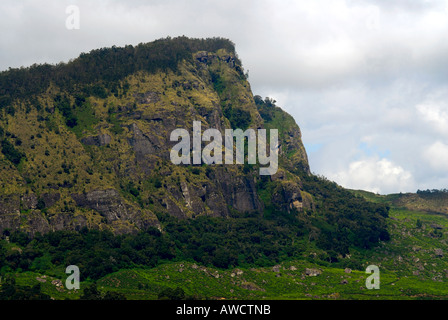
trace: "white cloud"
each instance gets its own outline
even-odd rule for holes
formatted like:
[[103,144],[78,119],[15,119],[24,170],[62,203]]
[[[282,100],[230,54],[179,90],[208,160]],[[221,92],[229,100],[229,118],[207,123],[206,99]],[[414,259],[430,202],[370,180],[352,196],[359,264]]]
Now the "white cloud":
[[439,141],[437,141],[425,149],[424,153],[424,157],[433,169],[443,172],[446,176],[448,173],[448,145]]
[[380,159],[374,158],[370,158],[350,163],[347,169],[330,176],[332,178],[341,185],[348,188],[365,190],[380,193],[391,193],[400,190],[414,191],[415,183],[411,173],[405,170],[400,166],[395,164],[389,160],[384,158]]
[[433,102],[425,102],[416,106],[417,111],[419,112],[422,117],[424,121],[428,122],[430,126],[436,130],[440,133],[448,136],[448,104],[445,102],[441,103]]

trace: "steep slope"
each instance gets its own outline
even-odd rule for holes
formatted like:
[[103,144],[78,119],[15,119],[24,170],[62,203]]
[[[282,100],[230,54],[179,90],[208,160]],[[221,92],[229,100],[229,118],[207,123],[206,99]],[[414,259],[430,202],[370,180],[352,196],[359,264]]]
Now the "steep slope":
[[[182,37],[163,39],[137,46],[115,47],[95,50],[65,64],[33,66],[29,68],[13,69],[0,73],[0,138],[1,142],[0,167],[0,230],[22,230],[30,235],[58,230],[80,230],[85,227],[107,229],[117,234],[134,233],[152,226],[163,230],[166,217],[187,220],[201,216],[226,218],[252,216],[276,220],[278,224],[297,227],[296,234],[312,240],[331,252],[331,259],[347,253],[351,245],[366,247],[388,237],[385,227],[387,209],[381,205],[369,203],[334,184],[311,174],[299,127],[291,117],[268,98],[254,97],[232,42],[225,39],[190,39]],[[193,164],[174,165],[170,159],[170,151],[177,143],[169,138],[174,129],[183,128],[193,135],[193,121],[200,121],[202,133],[210,127],[223,132],[227,129],[277,129],[279,134],[279,168],[273,176],[260,175],[260,164]]]
[[[135,66],[136,62],[122,62],[120,70],[96,79],[90,79],[90,73],[104,70],[103,65],[114,61],[114,69],[123,56],[116,54],[116,49],[94,51],[62,66],[48,66],[50,76],[42,70],[45,66],[36,66],[23,70],[14,70],[2,73],[3,101],[11,101],[3,107],[1,125],[3,146],[0,158],[1,182],[1,228],[20,229],[31,232],[92,227],[110,228],[116,232],[126,232],[160,224],[154,212],[166,212],[179,218],[187,218],[201,215],[228,216],[233,209],[238,212],[263,211],[263,204],[257,194],[256,182],[259,178],[256,169],[241,165],[178,166],[171,163],[169,156],[174,143],[170,141],[170,133],[177,128],[184,128],[192,132],[193,121],[201,121],[202,129],[215,128],[223,132],[225,128],[263,128],[263,120],[258,111],[249,85],[230,42],[216,45],[218,49],[212,52],[190,50],[204,42],[180,38],[160,42],[181,47],[174,61],[148,70]],[[282,128],[280,140],[285,143],[280,150],[280,156],[287,152],[300,153],[298,162],[306,172],[310,172],[297,125],[292,121],[287,128]],[[144,51],[160,50],[159,54],[169,54],[155,42],[130,49],[131,58]],[[21,88],[6,85],[8,77],[14,77],[16,83],[21,71],[24,79]],[[300,200],[300,186],[293,187],[297,195],[289,202],[298,204]],[[46,81],[31,85],[37,73]],[[289,165],[294,166],[294,159],[288,160]],[[94,65],[93,70],[86,69],[90,64]],[[75,75],[73,68],[81,71]],[[119,72],[123,69],[135,72]],[[15,152],[19,158],[13,159]]]

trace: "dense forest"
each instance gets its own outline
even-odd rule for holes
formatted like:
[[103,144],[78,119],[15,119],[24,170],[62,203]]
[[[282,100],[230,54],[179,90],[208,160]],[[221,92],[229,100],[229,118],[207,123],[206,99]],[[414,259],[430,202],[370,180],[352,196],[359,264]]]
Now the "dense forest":
[[[165,261],[194,261],[204,265],[225,269],[240,266],[271,266],[284,260],[301,258],[312,240],[327,253],[321,260],[331,263],[337,263],[341,256],[348,253],[350,248],[370,248],[381,240],[386,241],[390,237],[386,230],[384,218],[388,216],[388,208],[383,205],[371,203],[354,196],[334,183],[318,177],[310,177],[305,183],[320,201],[316,210],[320,213],[310,220],[297,218],[297,216],[279,212],[268,218],[255,213],[238,215],[227,219],[208,217],[203,217],[187,220],[179,220],[168,215],[160,217],[166,227],[163,233],[155,228],[150,228],[137,234],[115,235],[110,232],[84,228],[80,232],[72,231],[55,231],[43,235],[38,234],[32,239],[24,232],[4,230],[2,237],[25,248],[22,252],[16,251],[7,255],[5,248],[0,247],[0,258],[1,272],[30,270],[44,272],[58,266],[62,267],[73,264],[82,268],[84,279],[98,279],[112,272],[137,266],[146,267],[153,267]],[[357,268],[356,261],[350,261],[350,267]]]

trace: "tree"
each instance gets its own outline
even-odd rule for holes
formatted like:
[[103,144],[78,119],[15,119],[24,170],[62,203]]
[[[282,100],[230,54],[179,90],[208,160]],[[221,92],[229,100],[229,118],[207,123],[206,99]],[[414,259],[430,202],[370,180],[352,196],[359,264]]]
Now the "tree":
[[8,160],[12,162],[13,164],[17,166],[25,155],[16,149],[14,147],[9,141],[5,139],[6,140],[2,140],[1,144],[2,152]]
[[423,225],[421,220],[419,219],[417,219],[416,226],[416,228],[420,229],[420,227],[421,229]]
[[41,287],[40,282],[32,287],[22,286],[17,286],[14,276],[7,276],[1,287],[0,292],[0,300],[50,300],[50,296],[41,292]]
[[96,283],[94,283],[84,288],[83,293],[80,298],[80,300],[102,300],[102,296],[100,291],[98,289]]
[[109,291],[108,290],[104,296],[103,300],[127,300],[126,296],[124,294],[116,292]]
[[185,293],[183,289],[179,287],[174,288],[176,289],[168,288],[166,288],[161,291],[158,296],[158,299],[161,300],[183,300],[185,297]]
[[45,201],[41,198],[39,198],[36,205],[36,209],[41,210],[45,209],[46,208]]
[[93,283],[85,288],[84,287],[83,293],[80,298],[80,300],[126,300],[126,296],[124,294],[116,292],[107,291],[106,293],[102,293],[97,287],[96,283]]

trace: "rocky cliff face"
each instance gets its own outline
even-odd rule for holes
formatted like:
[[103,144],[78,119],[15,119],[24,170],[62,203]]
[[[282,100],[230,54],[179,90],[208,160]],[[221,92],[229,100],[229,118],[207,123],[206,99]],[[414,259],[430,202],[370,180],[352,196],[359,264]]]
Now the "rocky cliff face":
[[[269,118],[260,113],[260,105],[255,101],[242,67],[234,52],[219,48],[215,52],[203,51],[190,52],[191,59],[179,60],[174,71],[169,69],[155,72],[137,71],[119,79],[118,89],[109,89],[107,80],[98,84],[107,94],[72,93],[60,88],[56,78],[50,85],[30,99],[16,99],[12,103],[14,114],[2,110],[1,126],[3,139],[9,141],[23,156],[19,163],[13,164],[4,151],[0,156],[0,232],[5,229],[21,229],[30,233],[87,227],[107,228],[117,233],[131,232],[151,226],[161,227],[158,216],[168,214],[181,219],[194,218],[201,215],[226,217],[235,212],[253,212],[261,215],[267,204],[295,215],[312,208],[312,198],[301,188],[300,175],[310,173],[306,153],[302,143],[300,130],[292,118],[276,106],[262,106],[270,112]],[[184,128],[192,134],[193,121],[200,121],[203,129],[214,128],[223,132],[227,128],[279,129],[279,169],[275,176],[260,177],[257,165],[174,165],[170,160],[170,150],[177,143],[170,141],[170,133],[177,128]],[[267,182],[274,192],[267,198],[262,194]],[[61,96],[66,98],[69,107],[61,104]]]

